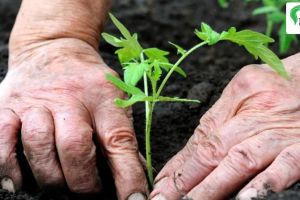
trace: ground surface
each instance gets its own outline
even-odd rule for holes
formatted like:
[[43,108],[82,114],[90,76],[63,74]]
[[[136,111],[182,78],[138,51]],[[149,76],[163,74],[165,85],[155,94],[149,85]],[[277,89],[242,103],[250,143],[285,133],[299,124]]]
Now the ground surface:
[[[188,75],[187,79],[177,77],[172,80],[172,85],[167,86],[165,93],[169,95],[198,98],[204,102],[199,106],[194,107],[182,104],[158,104],[154,115],[153,136],[153,155],[154,165],[157,170],[161,169],[168,159],[183,147],[197,125],[200,118],[217,99],[225,86],[239,69],[243,66],[255,61],[240,48],[230,44],[224,43],[214,47],[206,48],[193,55],[183,66]],[[172,51],[168,41],[173,41],[187,48],[196,43],[196,39],[192,31],[203,21],[220,30],[226,29],[231,25],[240,28],[250,28],[260,31],[264,30],[264,18],[252,18],[250,10],[256,5],[246,6],[238,0],[234,0],[229,10],[223,10],[219,8],[214,0],[175,0],[171,1],[165,0],[148,1],[144,0],[120,0],[115,2],[113,13],[119,17],[126,25],[131,30],[139,33],[145,47],[155,46]],[[94,199],[115,200],[114,191],[108,178],[105,194],[95,197],[86,197],[70,195],[66,192],[62,192],[47,194],[38,190],[30,176],[30,172],[24,163],[24,173],[26,177],[24,184],[26,190],[13,195],[0,190],[0,199],[16,199],[20,200],[37,199],[57,200],[62,199]],[[19,0],[0,0],[0,81],[4,77],[7,70],[7,46],[9,34],[18,8]],[[144,111],[142,105],[136,105],[134,109],[135,126],[141,150],[144,149],[144,138],[143,134],[144,120]],[[274,200],[293,200],[300,199],[300,188],[298,183],[290,189],[279,194],[270,194],[267,199]],[[119,72],[119,67],[111,47],[103,43],[101,49],[104,60]],[[114,28],[109,23],[106,27],[107,32],[115,32]],[[299,51],[299,47],[294,47],[290,54]]]

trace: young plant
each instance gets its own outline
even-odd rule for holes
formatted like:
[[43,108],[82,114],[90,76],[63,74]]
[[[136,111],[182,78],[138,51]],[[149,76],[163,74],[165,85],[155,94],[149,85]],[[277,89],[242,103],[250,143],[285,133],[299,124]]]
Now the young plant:
[[[139,102],[145,102],[146,120],[146,126],[145,130],[146,140],[146,160],[148,177],[151,187],[153,183],[153,175],[151,153],[151,136],[152,116],[156,103],[161,102],[180,102],[199,103],[198,100],[183,99],[176,97],[167,97],[161,95],[169,79],[175,72],[182,76],[186,77],[186,74],[180,66],[188,56],[199,48],[208,45],[214,45],[220,41],[229,41],[244,47],[246,50],[256,58],[259,58],[270,66],[282,76],[288,78],[287,74],[280,59],[270,50],[266,46],[266,44],[273,42],[273,39],[260,33],[249,30],[238,31],[233,27],[226,31],[218,33],[212,29],[209,25],[202,23],[201,30],[195,29],[195,35],[200,39],[199,43],[189,49],[185,49],[176,44],[170,42],[177,50],[177,54],[181,55],[175,64],[170,62],[168,58],[169,52],[160,49],[155,47],[151,48],[143,48],[139,42],[137,34],[131,34],[126,27],[110,13],[110,18],[121,33],[123,37],[119,38],[104,32],[102,36],[107,42],[117,48],[116,53],[124,71],[124,81],[110,74],[107,75],[107,79],[117,87],[128,94],[128,99],[115,99],[115,104],[122,108],[127,107]],[[143,79],[143,90],[135,86]],[[162,76],[164,70],[166,75]]]
[[[280,27],[277,32],[279,39],[279,52],[282,54],[287,53],[287,52],[290,48],[292,44],[293,43],[297,43],[298,41],[296,35],[287,34],[286,31],[286,22],[284,8],[287,2],[299,2],[299,0],[245,0],[245,2],[259,2],[263,5],[252,12],[253,17],[254,16],[261,15],[265,15],[266,19],[267,26],[266,29],[266,34],[267,36],[271,36],[273,29],[276,24]],[[224,8],[227,8],[229,4],[229,0],[218,0],[219,5]]]

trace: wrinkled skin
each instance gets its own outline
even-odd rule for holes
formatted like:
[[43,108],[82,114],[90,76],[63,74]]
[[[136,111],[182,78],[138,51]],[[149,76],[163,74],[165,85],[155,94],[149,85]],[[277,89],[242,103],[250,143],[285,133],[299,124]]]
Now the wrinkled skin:
[[199,125],[185,147],[169,161],[156,178],[156,186],[150,197],[155,200],[176,200],[183,196],[187,199],[200,200],[214,200],[225,199],[231,194],[241,188],[237,198],[241,200],[249,200],[253,197],[262,197],[270,190],[277,192],[283,190],[300,179],[300,88],[300,53],[284,60],[285,66],[291,77],[290,81],[283,79],[266,66],[253,65],[243,68],[233,79],[226,88],[218,101],[201,119]]
[[114,176],[119,199],[125,199],[134,192],[147,193],[147,184],[140,160],[129,111],[117,108],[113,103],[113,99],[117,97],[124,97],[122,93],[106,80],[105,75],[109,73],[116,74],[105,65],[96,50],[87,43],[77,39],[64,38],[36,43],[26,49],[21,48],[17,51],[10,51],[10,64],[8,73],[0,87],[0,177],[8,177],[13,180],[15,189],[20,188],[22,183],[20,167],[16,158],[16,145],[18,132],[21,128],[21,136],[25,154],[37,181],[42,187],[55,187],[67,185],[72,192],[83,193],[97,192],[101,190],[101,181],[96,166],[96,145],[93,140],[93,136],[99,142],[100,146],[108,160]]

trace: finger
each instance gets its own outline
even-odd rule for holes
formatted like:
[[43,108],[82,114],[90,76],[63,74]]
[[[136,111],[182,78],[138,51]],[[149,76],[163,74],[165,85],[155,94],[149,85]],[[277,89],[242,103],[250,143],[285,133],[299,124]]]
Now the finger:
[[99,141],[102,144],[103,150],[107,158],[112,171],[115,183],[117,189],[118,199],[122,200],[133,199],[132,194],[136,193],[140,193],[138,200],[143,200],[147,198],[143,195],[147,195],[147,182],[141,161],[140,162],[138,147],[133,128],[132,122],[130,119],[126,110],[118,108],[114,105],[113,101],[117,96],[121,96],[120,92],[116,90],[113,86],[109,85],[104,88],[110,87],[108,91],[105,95],[106,99],[101,101],[101,105],[98,106],[95,112],[95,119]]
[[33,173],[36,180],[41,187],[62,187],[65,182],[61,167],[58,158],[56,151],[54,137],[54,124],[52,116],[49,110],[42,107],[36,108],[31,108],[24,113],[22,117],[22,141],[24,152]]
[[194,135],[187,145],[187,151],[191,152],[189,156],[185,156],[185,160],[181,166],[171,167],[167,166],[170,171],[165,172],[166,176],[158,182],[154,190],[151,194],[151,198],[160,194],[169,199],[177,199],[186,194],[194,187],[202,181],[220,162],[225,156],[231,147],[252,136],[258,133],[256,119],[249,115],[245,116],[235,117],[226,123],[218,130],[214,133],[206,133],[200,128],[196,129]]
[[[248,99],[252,99],[248,97],[253,95],[255,86],[253,83],[253,78],[257,77],[258,73],[261,71],[255,66],[247,66],[242,69],[233,79],[227,86],[224,90],[220,98],[205,114],[200,120],[200,124],[195,131],[194,135],[203,135],[206,137],[209,135],[215,134],[223,125],[227,123],[227,126],[241,126],[238,124],[243,124],[247,123],[247,116],[242,119],[236,120],[237,123],[228,123],[239,112],[242,107],[242,104]],[[164,177],[172,175],[169,173],[174,173],[174,169],[177,169],[183,165],[191,156],[195,151],[195,146],[197,146],[197,142],[201,140],[202,137],[195,138],[197,139],[191,138],[185,148],[175,155],[166,165],[156,178],[156,182]],[[228,141],[232,143],[231,139],[234,134],[236,136],[241,135],[244,137],[240,132],[235,131],[234,133],[230,133],[232,128],[233,131],[239,128],[237,127],[231,128],[224,132],[224,137],[228,139],[225,143]],[[226,137],[227,132],[231,137]],[[241,141],[238,137],[236,141]]]
[[[155,184],[160,180],[165,177],[172,176],[172,173],[182,166],[194,153],[198,145],[197,142],[201,140],[202,136],[206,137],[208,135],[212,134],[234,115],[232,111],[234,111],[231,96],[232,98],[232,92],[230,88],[231,87],[227,87],[220,98],[213,106],[200,120],[200,124],[196,129],[193,135],[189,140],[183,149],[173,156],[159,173],[155,179]],[[223,109],[226,104],[228,109]]]
[[289,187],[293,184],[300,179],[300,166],[299,162],[300,158],[300,144],[298,143],[288,147],[281,152],[270,166],[265,170],[258,175],[246,186],[242,189],[237,198],[237,199],[242,200],[249,200],[253,198],[263,198],[267,193],[269,189],[275,192],[279,192]]
[[8,109],[0,109],[0,174],[1,184],[2,188],[10,191],[11,192],[15,192],[15,190],[20,189],[22,182],[22,177],[19,165],[16,156],[16,148],[17,140],[18,136],[17,135],[20,128],[20,119],[12,110]]
[[55,139],[59,158],[68,187],[72,192],[79,193],[91,193],[98,192],[101,188],[100,179],[96,165],[96,148],[93,142],[93,130],[91,127],[91,121],[88,113],[85,109],[81,109],[81,104],[73,107],[62,108],[54,114],[55,130]]
[[228,196],[243,184],[250,178],[268,166],[284,148],[300,140],[297,138],[289,135],[289,130],[282,130],[280,133],[270,130],[246,140],[232,148],[216,169],[209,174],[205,179],[188,193],[188,197],[206,200],[212,200],[223,199]]

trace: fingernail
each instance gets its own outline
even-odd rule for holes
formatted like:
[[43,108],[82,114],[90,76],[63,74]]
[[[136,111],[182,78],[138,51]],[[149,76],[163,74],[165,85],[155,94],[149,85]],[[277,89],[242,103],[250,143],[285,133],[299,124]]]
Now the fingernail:
[[236,199],[239,200],[250,200],[254,198],[257,198],[258,196],[258,192],[255,188],[251,188],[249,189],[248,189],[240,193]]
[[156,195],[153,199],[152,197],[152,200],[168,200],[161,194]]
[[15,190],[14,184],[12,180],[13,179],[7,178],[9,177],[4,177],[3,179],[2,177],[1,183],[2,189],[6,190],[10,192],[13,192],[14,194]]
[[145,200],[148,198],[144,197],[146,196],[141,193],[135,193],[131,194],[128,198],[128,200]]

